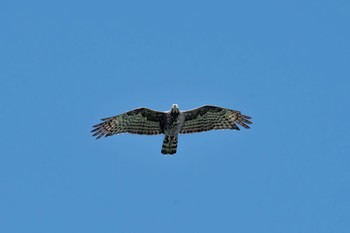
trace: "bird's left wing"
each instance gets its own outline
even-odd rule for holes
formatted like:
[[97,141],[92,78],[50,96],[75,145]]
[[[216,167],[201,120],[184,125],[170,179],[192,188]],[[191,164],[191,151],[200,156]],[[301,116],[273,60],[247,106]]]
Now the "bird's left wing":
[[249,120],[251,117],[242,114],[238,111],[211,105],[206,105],[195,109],[184,112],[184,122],[180,133],[193,133],[206,131],[223,129],[240,130],[237,124],[245,128],[251,128],[247,125],[253,123]]
[[115,134],[126,133],[146,135],[151,135],[160,134],[164,132],[164,121],[165,113],[146,108],[137,108],[139,109],[132,110],[116,116],[100,119],[104,122],[102,122],[93,126],[95,128],[90,132],[95,133],[92,135],[97,137],[96,140],[104,136],[107,137]]

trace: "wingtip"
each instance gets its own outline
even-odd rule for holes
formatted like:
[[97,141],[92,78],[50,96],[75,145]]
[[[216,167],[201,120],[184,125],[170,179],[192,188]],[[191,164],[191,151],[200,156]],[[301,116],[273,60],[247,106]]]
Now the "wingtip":
[[96,139],[99,139],[105,135],[101,134],[99,135],[98,135]]

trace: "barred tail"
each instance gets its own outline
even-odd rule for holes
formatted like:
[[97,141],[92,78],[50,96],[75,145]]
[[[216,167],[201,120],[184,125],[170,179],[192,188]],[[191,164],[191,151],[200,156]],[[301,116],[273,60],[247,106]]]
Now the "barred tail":
[[176,153],[178,140],[178,136],[167,136],[167,134],[164,138],[162,148],[161,153],[165,155],[167,154],[171,154],[172,155]]

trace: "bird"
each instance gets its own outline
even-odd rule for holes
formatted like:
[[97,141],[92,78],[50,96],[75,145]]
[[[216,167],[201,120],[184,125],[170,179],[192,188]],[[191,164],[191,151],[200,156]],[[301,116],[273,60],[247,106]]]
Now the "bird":
[[153,110],[145,107],[138,108],[115,116],[101,119],[102,122],[93,126],[93,130],[90,131],[96,139],[103,137],[107,137],[118,134],[126,133],[144,135],[152,135],[165,134],[161,151],[162,155],[173,155],[177,152],[178,138],[178,134],[184,134],[202,132],[212,130],[221,130],[225,129],[234,130],[240,130],[239,125],[249,130],[249,124],[252,124],[250,116],[244,115],[239,111],[212,105],[205,105],[191,110],[181,111],[180,110],[177,104],[173,104],[170,110],[165,112]]

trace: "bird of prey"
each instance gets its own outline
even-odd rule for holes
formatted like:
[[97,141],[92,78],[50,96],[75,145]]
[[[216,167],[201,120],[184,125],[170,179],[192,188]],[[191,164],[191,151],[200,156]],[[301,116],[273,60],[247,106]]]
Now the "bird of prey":
[[231,130],[240,130],[237,124],[247,129],[251,128],[248,125],[253,123],[248,120],[252,118],[242,114],[238,111],[211,105],[206,105],[192,110],[184,111],[180,111],[177,104],[173,104],[171,110],[166,112],[157,111],[147,108],[139,108],[111,117],[100,119],[104,122],[102,122],[93,126],[95,128],[91,131],[96,138],[96,139],[122,133],[127,133],[143,135],[150,135],[165,134],[162,147],[161,153],[165,155],[168,154],[172,155],[176,153],[178,140],[178,134],[194,133],[212,130],[230,129]]

